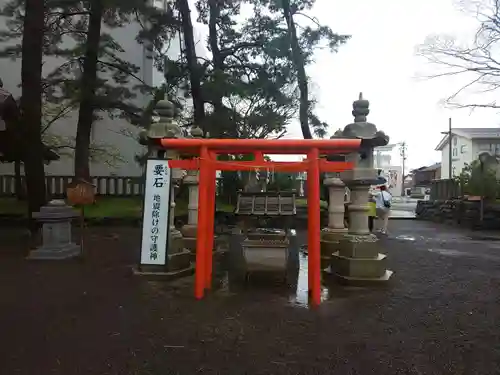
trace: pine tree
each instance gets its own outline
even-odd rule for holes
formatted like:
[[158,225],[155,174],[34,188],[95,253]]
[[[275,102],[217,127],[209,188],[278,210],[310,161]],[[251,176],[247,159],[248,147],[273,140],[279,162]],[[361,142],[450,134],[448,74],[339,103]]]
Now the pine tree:
[[46,201],[45,181],[43,160],[44,156],[43,146],[41,138],[41,86],[42,64],[42,50],[44,19],[44,0],[26,0],[25,5],[21,51],[24,57],[22,62],[21,73],[22,96],[21,101],[21,118],[20,125],[23,142],[23,158],[27,182],[28,204],[30,223],[30,228],[33,233],[36,229],[36,224],[31,218],[33,212],[39,211],[40,207],[44,205]]
[[[46,0],[43,51],[45,57],[63,58],[65,61],[44,78],[43,87],[44,104],[58,106],[66,103],[79,111],[78,123],[75,146],[75,172],[78,177],[89,178],[89,165],[90,131],[95,120],[104,115],[125,117],[138,125],[142,125],[142,104],[136,100],[138,94],[152,94],[153,88],[149,86],[138,77],[139,68],[120,57],[124,50],[109,33],[136,21],[144,26],[135,39],[139,42],[148,45],[151,50],[162,49],[162,45],[170,36],[169,29],[176,26],[171,14],[147,5],[141,0],[132,0],[125,2],[117,0],[93,0],[89,1],[67,0]],[[0,13],[7,18],[10,30],[0,33],[0,41],[15,41],[22,29],[22,15],[16,8],[24,0],[12,0]],[[0,57],[21,58],[19,45],[13,45],[6,48],[0,53]]]
[[[315,102],[311,98],[309,92],[309,85],[310,81],[306,71],[307,66],[312,63],[315,50],[325,45],[333,52],[337,51],[338,47],[347,42],[350,36],[336,34],[330,27],[322,25],[316,18],[307,15],[307,11],[311,10],[316,1],[312,0],[251,0],[255,8],[267,11],[272,15],[268,16],[275,21],[274,30],[286,28],[287,34],[287,40],[283,50],[288,52],[288,57],[292,63],[300,95],[299,121],[304,138],[312,138],[311,126],[316,136],[324,136],[328,127],[326,123],[319,120],[313,111]],[[297,27],[300,17],[304,23],[300,25],[300,33]]]

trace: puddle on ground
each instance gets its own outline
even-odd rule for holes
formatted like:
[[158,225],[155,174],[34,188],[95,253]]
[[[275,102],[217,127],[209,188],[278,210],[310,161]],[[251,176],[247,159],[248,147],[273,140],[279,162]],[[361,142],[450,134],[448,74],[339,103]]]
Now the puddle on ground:
[[426,249],[430,252],[436,253],[447,256],[459,257],[460,256],[470,256],[469,254],[461,252],[456,250],[448,249],[438,249],[440,248],[435,249],[429,248],[431,249]]
[[416,241],[416,238],[414,236],[406,235],[399,235],[394,238],[398,240],[411,241]]
[[[237,294],[247,294],[249,298],[255,297],[259,300],[263,294],[282,299],[295,306],[309,307],[308,278],[308,268],[307,245],[301,245],[296,242],[290,246],[288,256],[286,271],[255,271],[245,274],[245,262],[241,245],[236,238],[233,243],[229,248],[222,261],[215,263],[213,285],[213,289],[219,297],[228,297]],[[331,294],[328,287],[323,285],[321,291],[321,300],[325,301]]]
[[430,252],[436,253],[441,255],[453,257],[462,257],[481,258],[487,260],[496,262],[500,261],[500,257],[483,253],[478,251],[476,252],[470,252],[460,251],[452,249],[435,248],[426,249]]
[[474,234],[476,235],[471,235],[466,238],[473,241],[490,241],[496,243],[500,243],[500,239],[498,236],[478,235]]
[[[245,295],[250,301],[253,297],[258,300],[270,298],[276,298],[294,306],[301,308],[309,308],[308,277],[308,266],[307,245],[296,245],[295,249],[290,248],[286,277],[283,271],[274,271],[250,272],[246,278],[241,266],[241,248],[232,249],[232,254],[227,253],[227,259],[218,265],[218,271],[214,272],[214,280],[213,291],[216,291],[216,295],[223,297],[229,297],[237,295]],[[343,300],[355,294],[370,292],[370,288],[350,287],[340,287],[323,274],[321,278],[324,282],[321,287],[321,303],[330,300]]]
[[[302,254],[299,257],[299,268],[297,276],[296,284],[292,290],[289,297],[289,302],[295,305],[306,307],[309,305],[308,280],[308,257]],[[328,299],[329,295],[329,291],[326,286],[322,285],[321,290],[321,300],[322,302]]]

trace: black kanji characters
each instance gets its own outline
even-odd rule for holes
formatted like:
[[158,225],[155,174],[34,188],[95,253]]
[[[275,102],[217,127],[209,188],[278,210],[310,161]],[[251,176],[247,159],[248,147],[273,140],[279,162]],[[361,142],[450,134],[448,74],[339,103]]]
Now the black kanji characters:
[[154,166],[154,170],[153,172],[155,176],[159,176],[163,177],[165,170],[163,165],[161,164],[157,164]]

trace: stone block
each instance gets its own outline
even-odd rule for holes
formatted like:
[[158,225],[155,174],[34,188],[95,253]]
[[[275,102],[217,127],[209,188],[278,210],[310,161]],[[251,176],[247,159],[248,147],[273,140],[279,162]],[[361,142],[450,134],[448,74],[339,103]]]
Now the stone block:
[[331,256],[321,256],[320,259],[320,266],[321,270],[324,270],[330,267],[331,263]]
[[167,267],[168,271],[174,271],[189,268],[191,265],[191,253],[188,249],[184,249],[181,251],[176,253],[168,254]]
[[190,252],[194,254],[196,253],[196,249],[197,239],[195,238],[187,237],[183,237],[183,240],[184,248],[189,250]]
[[168,248],[168,252],[172,254],[181,252],[185,249],[184,248],[183,238],[181,234],[178,230],[174,230],[176,231],[170,231],[169,238]]
[[333,254],[332,259],[332,269],[335,274],[353,278],[364,278],[368,279],[373,278],[380,278],[385,274],[387,266],[387,257],[382,254],[378,254],[376,258],[350,258],[342,256],[338,252]]
[[198,227],[197,225],[187,224],[183,226],[182,225],[181,232],[184,237],[192,238],[196,238],[197,236],[197,231]]
[[321,232],[321,238],[322,240],[338,242],[338,240],[343,237],[342,236],[348,232],[348,228],[323,228]]
[[338,241],[333,241],[321,240],[320,243],[320,250],[321,256],[330,257],[334,252],[338,251],[338,247],[339,243]]
[[339,241],[337,247],[340,256],[351,258],[373,258],[377,257],[379,248],[377,244],[378,238],[373,234],[361,235],[349,234],[345,234]]
[[386,270],[384,274],[380,277],[375,278],[371,278],[353,277],[336,274],[333,275],[339,284],[347,286],[358,287],[382,287],[387,286],[390,279],[394,272],[390,270]]
[[144,265],[139,268],[133,266],[132,271],[134,275],[139,276],[145,277],[149,280],[165,281],[169,281],[175,279],[192,275],[195,271],[194,265],[191,265],[187,268],[182,269],[174,271],[165,271],[165,267],[151,266],[146,266]]

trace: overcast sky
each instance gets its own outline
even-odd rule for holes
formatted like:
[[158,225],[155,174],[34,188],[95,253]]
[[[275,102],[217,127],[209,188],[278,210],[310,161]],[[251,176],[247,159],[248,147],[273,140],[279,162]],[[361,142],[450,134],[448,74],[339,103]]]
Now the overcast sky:
[[[370,103],[371,113],[368,118],[391,137],[391,143],[406,141],[408,145],[408,166],[414,168],[440,161],[440,154],[434,150],[442,136],[441,131],[447,131],[448,118],[452,117],[454,127],[493,127],[499,125],[496,110],[477,110],[471,114],[468,110],[446,109],[440,104],[440,100],[451,94],[451,86],[457,81],[441,80],[424,80],[416,78],[432,69],[425,60],[415,54],[416,47],[432,34],[448,34],[467,42],[478,25],[474,17],[460,12],[452,0],[318,0],[312,12],[322,23],[330,26],[335,32],[352,35],[352,39],[335,54],[320,50],[316,56],[316,63],[308,69],[315,88],[313,93],[319,100],[317,112],[323,120],[331,124],[331,133],[352,121],[352,104],[361,90]],[[300,126],[296,123],[290,127],[288,137],[301,137]],[[399,164],[395,152],[393,164]]]

